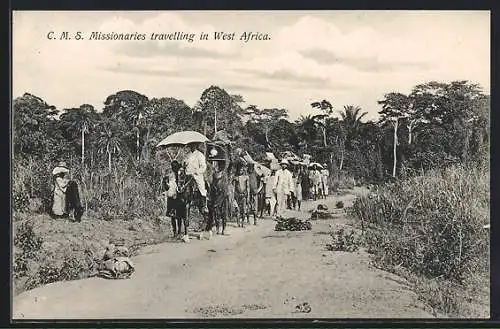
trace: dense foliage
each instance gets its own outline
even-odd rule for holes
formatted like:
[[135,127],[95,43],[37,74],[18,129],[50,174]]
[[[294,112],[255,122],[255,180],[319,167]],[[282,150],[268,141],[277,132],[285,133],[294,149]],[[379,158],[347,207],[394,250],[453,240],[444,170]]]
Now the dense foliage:
[[245,106],[242,95],[232,95],[220,87],[212,86],[203,91],[197,104],[191,109],[184,101],[169,97],[151,98],[131,90],[118,91],[104,99],[102,110],[86,104],[74,108],[58,109],[36,96],[27,93],[13,101],[14,127],[13,207],[15,211],[46,211],[50,203],[51,186],[49,172],[57,161],[66,160],[72,168],[73,178],[79,183],[86,212],[93,211],[102,219],[132,219],[138,216],[155,216],[155,204],[162,176],[173,153],[154,147],[160,140],[174,132],[184,130],[197,130],[212,138],[216,131],[225,130],[236,145],[247,150],[254,159],[260,160],[266,151],[273,151],[277,155],[284,151],[292,151],[297,154],[311,154],[314,160],[329,165],[332,189],[341,180],[350,177],[358,184],[369,183],[381,183],[397,177],[405,177],[458,162],[466,163],[480,161],[489,150],[489,96],[484,94],[478,86],[463,80],[449,83],[430,82],[416,86],[409,95],[394,92],[386,94],[380,102],[380,121],[361,121],[367,112],[356,106],[346,105],[339,111],[331,101],[321,100],[309,105],[320,114],[299,117],[295,122],[290,122],[287,110],[282,108],[259,108],[255,105]]

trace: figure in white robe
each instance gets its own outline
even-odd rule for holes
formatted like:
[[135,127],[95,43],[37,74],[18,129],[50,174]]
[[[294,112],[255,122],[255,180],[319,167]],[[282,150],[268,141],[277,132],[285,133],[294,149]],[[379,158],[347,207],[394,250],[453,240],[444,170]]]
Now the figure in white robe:
[[276,193],[277,203],[277,209],[276,213],[277,217],[283,217],[285,208],[286,210],[287,197],[295,190],[294,181],[293,183],[292,173],[287,169],[288,165],[288,161],[284,159],[280,162],[281,168],[276,172],[276,176],[274,184],[274,192]]

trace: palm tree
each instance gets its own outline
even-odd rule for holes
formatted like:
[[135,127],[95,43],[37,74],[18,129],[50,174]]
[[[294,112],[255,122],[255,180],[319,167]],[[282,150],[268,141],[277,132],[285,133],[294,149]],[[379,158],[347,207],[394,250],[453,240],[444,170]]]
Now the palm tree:
[[344,160],[344,156],[346,145],[349,149],[352,148],[353,142],[357,135],[361,124],[361,120],[368,112],[359,113],[363,110],[359,106],[347,105],[343,107],[343,111],[340,111],[341,120],[343,129],[343,133],[341,135],[341,145],[342,143],[341,160],[339,169],[342,170]]
[[141,153],[140,140],[140,133],[141,129],[146,122],[149,115],[149,108],[143,101],[136,106],[127,108],[124,112],[125,121],[134,124],[134,130],[136,134],[136,155],[138,161]]
[[320,102],[314,102],[310,105],[314,108],[321,110],[325,114],[321,114],[313,116],[312,118],[315,123],[315,125],[319,127],[321,129],[323,136],[323,141],[324,147],[327,147],[326,124],[326,120],[333,112],[333,108],[332,104],[328,101],[327,100],[323,100]]
[[148,116],[148,112],[149,108],[147,107],[148,99],[146,96],[131,90],[123,90],[107,97],[103,113],[106,117],[123,118],[129,125],[133,126],[136,136],[136,152],[137,160],[139,160],[140,154],[140,132],[143,123],[143,119]]
[[312,144],[314,139],[315,131],[315,123],[312,116],[310,115],[305,116],[301,115],[295,122],[298,128],[298,136],[302,139],[304,144],[305,144],[305,150],[307,151],[310,144]]
[[367,112],[359,113],[363,110],[359,106],[348,105],[344,106],[344,110],[340,112],[341,118],[347,131],[353,133],[357,132],[361,123],[361,119],[368,114]]
[[106,153],[108,156],[108,167],[110,174],[112,170],[112,154],[121,154],[121,141],[119,137],[119,129],[117,129],[116,123],[111,119],[105,118],[101,123],[99,127],[100,131],[99,137],[97,141],[99,149],[99,153]]
[[[328,118],[326,121],[326,125],[328,129],[329,136],[335,136],[333,142],[331,137],[330,139],[332,144],[336,145],[337,150],[340,150],[340,154],[341,158],[340,159],[339,170],[342,170],[344,162],[345,152],[346,131],[342,121],[337,118]],[[333,163],[333,151],[330,155],[330,163],[334,164]]]
[[78,108],[68,109],[62,114],[60,118],[61,122],[67,122],[68,124],[66,128],[67,131],[72,134],[76,134],[77,133],[81,135],[81,162],[83,168],[85,161],[85,134],[88,133],[90,128],[94,126],[96,119],[97,114],[94,109],[92,105],[87,104],[83,104]]

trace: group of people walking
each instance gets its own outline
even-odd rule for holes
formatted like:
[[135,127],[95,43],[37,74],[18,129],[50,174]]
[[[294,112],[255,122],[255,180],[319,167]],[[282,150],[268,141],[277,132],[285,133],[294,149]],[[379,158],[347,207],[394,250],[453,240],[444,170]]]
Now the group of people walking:
[[271,175],[263,178],[268,184],[265,195],[266,204],[268,207],[268,213],[274,217],[282,217],[284,209],[295,209],[300,210],[301,204],[303,200],[315,200],[326,197],[329,192],[328,184],[329,172],[325,163],[323,170],[316,166],[309,167],[305,164],[298,164],[294,166],[286,159],[281,159],[279,170],[272,170]]
[[[253,217],[253,223],[257,225],[257,218],[261,218],[266,214],[274,218],[284,217],[285,209],[300,209],[303,200],[324,198],[329,194],[328,182],[329,174],[326,164],[321,165],[317,164],[310,166],[304,163],[298,162],[291,163],[286,159],[276,162],[269,161],[262,165],[251,161],[246,161],[239,151],[228,166],[218,166],[216,161],[212,161],[210,151],[207,158],[198,148],[199,145],[192,143],[190,147],[190,153],[186,156],[184,168],[176,161],[172,162],[171,173],[164,178],[164,191],[166,198],[168,215],[175,219],[186,215],[183,206],[177,211],[179,201],[176,192],[179,173],[183,170],[185,175],[191,175],[198,190],[204,205],[203,212],[208,213],[207,205],[208,199],[218,197],[211,194],[206,180],[214,174],[226,175],[223,186],[217,193],[222,193],[227,202],[226,207],[228,218],[236,218],[239,226],[245,222],[250,223],[250,217]],[[266,170],[262,170],[263,165]]]
[[[302,162],[290,162],[285,158],[278,163],[270,160],[263,165],[258,164],[251,161],[245,161],[243,157],[239,156],[227,166],[218,166],[205,157],[205,153],[200,151],[198,143],[189,144],[190,151],[184,160],[184,165],[175,160],[171,162],[170,171],[163,179],[162,184],[163,195],[166,201],[167,215],[172,218],[172,227],[175,233],[179,234],[181,222],[177,219],[186,219],[186,201],[180,197],[180,177],[190,177],[201,199],[201,210],[203,214],[208,214],[209,198],[219,198],[210,194],[210,183],[206,183],[210,175],[217,174],[223,175],[225,179],[219,181],[217,193],[222,194],[225,201],[228,218],[236,217],[239,224],[248,223],[251,215],[255,226],[258,218],[262,218],[266,214],[274,218],[284,217],[285,209],[300,209],[303,200],[325,198],[329,192],[329,174],[326,164],[321,165],[317,164],[310,166]],[[66,218],[70,217],[77,222],[81,221],[83,210],[80,200],[77,183],[70,179],[69,170],[65,162],[60,162],[52,172],[53,184],[53,200],[51,210],[52,218]]]

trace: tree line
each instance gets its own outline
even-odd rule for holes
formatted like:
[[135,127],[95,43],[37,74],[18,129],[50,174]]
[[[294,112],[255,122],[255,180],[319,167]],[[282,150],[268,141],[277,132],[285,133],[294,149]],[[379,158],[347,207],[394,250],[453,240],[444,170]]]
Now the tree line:
[[57,109],[37,96],[27,93],[13,100],[13,141],[14,165],[32,161],[52,164],[63,158],[87,172],[112,173],[117,167],[135,173],[148,166],[159,171],[161,153],[154,146],[169,134],[183,130],[196,130],[211,138],[216,131],[225,130],[237,147],[243,147],[258,161],[266,151],[276,152],[292,151],[298,154],[310,154],[317,161],[328,163],[333,174],[350,176],[363,183],[379,183],[394,178],[431,169],[444,167],[452,163],[484,161],[489,153],[489,120],[490,96],[484,93],[479,85],[467,81],[439,82],[432,81],[416,85],[409,94],[390,92],[380,97],[379,120],[363,120],[367,112],[355,105],[337,105],[334,100],[319,100],[305,106],[317,109],[319,114],[302,116],[293,122],[289,118],[288,111],[283,108],[263,108],[247,103],[241,95],[234,95],[217,86],[211,86],[204,91],[195,106],[190,107],[182,100],[171,97],[151,98],[132,90],[119,91],[107,97],[99,110],[86,103],[75,108]]

